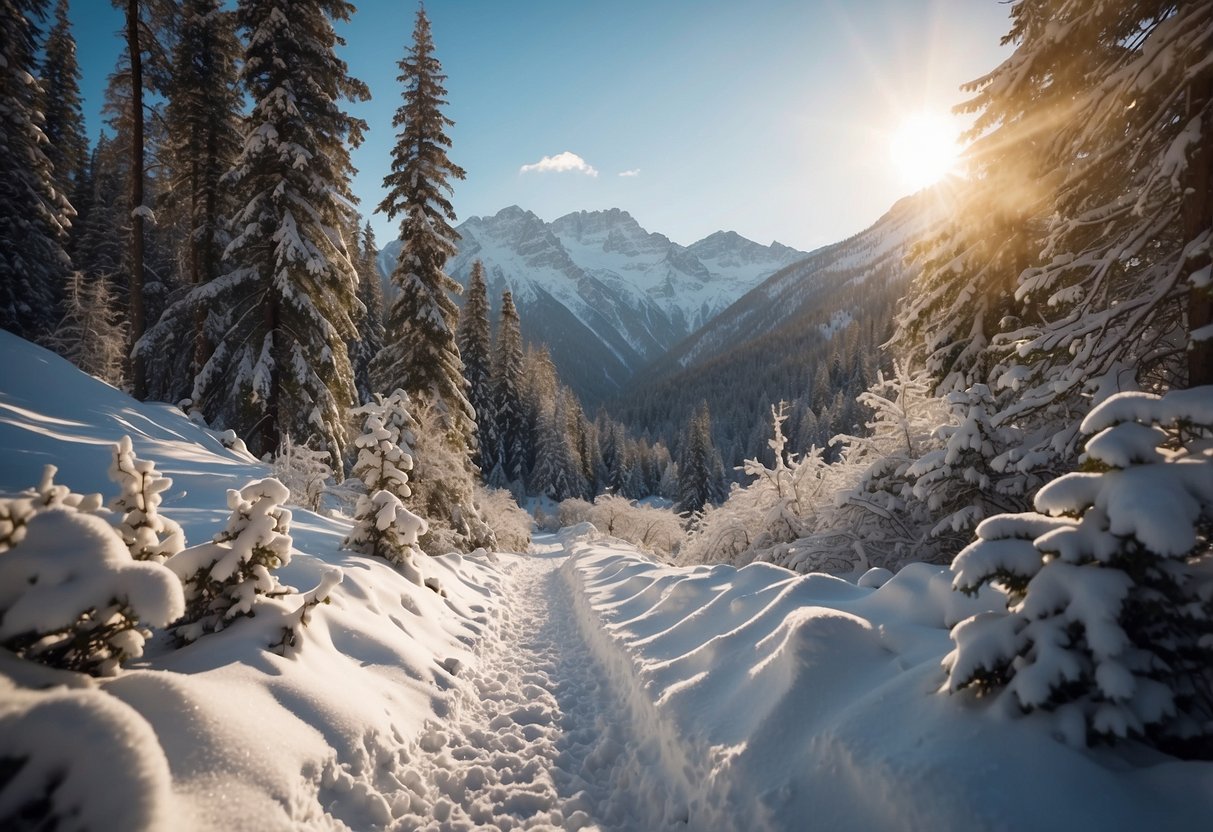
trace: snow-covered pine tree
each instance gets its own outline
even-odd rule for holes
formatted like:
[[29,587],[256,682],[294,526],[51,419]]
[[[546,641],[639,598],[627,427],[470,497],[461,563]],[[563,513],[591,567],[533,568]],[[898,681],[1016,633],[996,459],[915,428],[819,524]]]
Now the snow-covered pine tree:
[[180,7],[176,0],[111,0],[112,5],[124,14],[123,47],[106,87],[103,111],[112,136],[105,153],[98,158],[114,181],[116,195],[108,204],[106,228],[100,230],[121,242],[121,255],[115,267],[105,272],[122,304],[129,339],[128,376],[136,396],[146,399],[146,372],[141,355],[132,352],[143,331],[161,315],[175,282],[174,243],[177,227],[155,212],[165,184],[165,135],[164,103],[168,95],[169,59],[177,34]]
[[598,417],[599,454],[602,460],[603,472],[602,482],[604,491],[617,494],[622,493],[623,478],[621,474],[621,470],[625,448],[625,438],[622,426],[612,421],[603,411]]
[[36,63],[38,24],[45,9],[45,0],[5,0],[0,7],[0,105],[4,123],[0,124],[0,240],[7,241],[0,249],[0,327],[30,340],[47,336],[58,319],[57,298],[72,265],[63,247],[73,210],[56,183],[56,177],[46,153]]
[[404,501],[412,496],[407,472],[413,469],[414,421],[408,410],[409,404],[408,394],[399,388],[386,398],[377,394],[373,401],[353,411],[353,415],[363,417],[363,433],[354,441],[359,453],[351,474],[362,481],[366,491],[358,500],[354,519],[355,525],[343,545],[352,550],[384,559],[397,566],[412,582],[421,585],[422,577],[415,559],[421,555],[417,542],[428,530],[427,522],[404,507]]
[[464,305],[459,312],[456,338],[463,366],[463,374],[467,384],[469,401],[474,411],[478,432],[477,450],[473,453],[473,462],[485,473],[485,469],[493,464],[495,440],[494,432],[495,422],[493,411],[491,336],[489,320],[489,308],[483,264],[478,259],[473,264]]
[[111,289],[126,285],[125,279],[120,277],[123,273],[123,251],[122,242],[124,223],[122,216],[125,197],[121,193],[121,171],[117,163],[117,149],[114,141],[103,133],[98,138],[89,159],[88,172],[89,192],[86,199],[87,213],[82,215],[82,220],[73,224],[70,240],[75,267],[91,280],[104,279],[111,282]]
[[828,530],[863,548],[869,564],[893,569],[908,559],[931,561],[941,557],[934,547],[939,544],[929,536],[935,520],[925,504],[915,498],[910,469],[920,458],[944,444],[935,430],[949,419],[945,402],[931,394],[931,379],[925,371],[910,372],[897,365],[891,375],[878,374],[877,382],[857,400],[873,414],[866,422],[865,435],[843,434],[830,440],[843,448],[839,466],[855,473],[850,484],[837,495],[834,515],[827,524]]
[[[576,434],[578,446],[578,453],[582,467],[582,475],[585,479],[587,499],[602,492],[605,478],[605,469],[602,459],[597,424],[588,420],[575,398],[577,422]],[[656,475],[652,481],[656,482]],[[649,490],[646,495],[653,492]]]
[[58,191],[68,196],[74,205],[83,195],[81,190],[89,152],[82,109],[80,87],[81,74],[76,56],[76,42],[72,34],[68,0],[57,0],[54,12],[54,22],[44,43],[40,79],[42,89],[43,131],[46,138],[45,152],[52,165]]
[[[242,99],[238,86],[240,47],[235,34],[233,13],[219,0],[187,0],[182,10],[181,28],[172,57],[172,72],[166,108],[168,187],[163,196],[165,212],[178,217],[183,229],[175,259],[185,284],[194,289],[211,283],[221,274],[223,252],[231,238],[231,219],[236,206],[230,188],[220,181],[232,167],[240,149]],[[174,304],[155,322],[136,346],[146,368],[148,396],[173,403],[191,395],[194,379],[212,354],[209,330],[215,327],[216,312],[205,302]]]
[[976,539],[953,563],[955,588],[970,593],[991,582],[1007,592],[1007,614],[987,613],[963,621],[952,630],[955,648],[944,660],[951,692],[973,687],[981,694],[1005,689],[1021,709],[1058,711],[1060,729],[1077,746],[1092,738],[1141,737],[1181,756],[1213,757],[1213,563],[1206,534],[1213,523],[1213,386],[1155,395],[1120,393],[1095,408],[1081,424],[1087,439],[1084,471],[1064,475],[1038,491],[1034,513],[999,515],[980,524]]
[[82,272],[74,271],[68,281],[63,304],[64,316],[47,342],[57,352],[83,371],[116,387],[122,387],[125,381],[126,335],[110,290],[108,281],[104,278],[88,278]]
[[47,465],[40,485],[12,498],[0,499],[0,645],[21,657],[60,668],[98,675],[114,675],[124,661],[141,656],[149,632],[139,625],[164,626],[180,616],[184,608],[181,584],[171,572],[155,562],[135,562],[117,532],[97,512],[101,506],[100,495],[81,495],[53,482],[56,467]]
[[530,488],[537,494],[545,495],[558,502],[571,497],[585,497],[584,483],[580,476],[580,465],[574,454],[575,447],[567,432],[567,395],[557,395],[554,402],[540,408],[537,421],[536,450],[536,460]]
[[724,499],[723,468],[719,454],[712,443],[710,412],[706,401],[701,403],[689,422],[680,444],[679,473],[679,511],[693,513],[701,511],[708,505]]
[[371,225],[367,221],[361,232],[360,246],[356,263],[359,277],[358,298],[362,305],[356,321],[357,338],[350,342],[349,349],[360,404],[366,404],[372,401],[374,392],[370,372],[371,365],[376,355],[382,350],[384,341],[384,302],[377,262],[378,250]]
[[951,421],[936,428],[935,433],[942,446],[927,451],[906,470],[913,498],[925,506],[935,524],[929,533],[938,543],[941,558],[952,559],[971,538],[973,531],[982,520],[995,514],[1028,510],[1031,496],[1041,484],[1038,476],[1020,472],[1012,463],[1015,452],[1023,443],[1023,432],[1011,426],[995,424],[996,401],[986,385],[975,384],[969,390],[950,393],[946,398],[952,412]]
[[272,476],[288,488],[292,503],[314,511],[318,511],[327,487],[334,474],[329,453],[313,449],[307,445],[294,442],[289,434],[284,437],[281,445],[271,461]]
[[271,571],[289,563],[292,541],[289,534],[291,512],[281,506],[289,497],[289,490],[275,479],[265,479],[250,483],[240,490],[228,489],[227,498],[231,514],[225,529],[215,535],[212,542],[185,549],[170,558],[165,564],[184,584],[185,611],[172,630],[180,643],[192,642],[204,634],[223,630],[234,618],[253,615],[257,596],[279,597],[291,592],[280,584]]
[[[132,129],[130,137],[130,165],[128,179],[128,203],[131,207],[129,243],[127,258],[129,269],[128,311],[127,316],[128,334],[133,347],[143,335],[147,325],[145,310],[144,229],[150,209],[144,202],[145,183],[144,178],[145,160],[144,137],[145,116],[143,103],[144,87],[143,69],[145,33],[140,21],[140,0],[111,0],[116,9],[125,7],[125,39],[130,81],[128,88],[130,95],[127,117]],[[147,394],[146,371],[143,356],[138,350],[132,350],[130,375],[133,395],[138,399],[145,399]]]
[[[1062,161],[1040,266],[1023,275],[1017,295],[1040,313],[1004,338],[1015,351],[1004,380],[1020,390],[1007,418],[1033,414],[1089,390],[1108,376],[1122,373],[1146,389],[1164,389],[1178,383],[1213,383],[1213,281],[1210,277],[1210,241],[1213,234],[1213,89],[1213,5],[1206,2],[1161,5],[1140,0],[1122,0],[1111,14],[1097,4],[1062,3],[1085,49],[1074,49],[1069,33],[1053,73],[1080,79],[1068,119],[1050,136]],[[1040,60],[1038,51],[1029,51],[1023,60]]]
[[138,459],[134,454],[130,436],[125,436],[113,447],[113,459],[109,473],[109,478],[119,485],[120,493],[109,505],[119,516],[117,529],[134,560],[162,563],[182,549],[185,543],[183,530],[175,521],[160,515],[159,507],[163,499],[162,493],[172,486],[172,479],[159,475],[152,460]]
[[493,434],[495,456],[488,472],[489,483],[500,488],[509,488],[524,481],[526,477],[526,418],[523,399],[523,357],[519,318],[510,291],[504,291],[492,371],[494,429]]
[[356,396],[345,342],[353,338],[358,278],[340,233],[353,219],[349,146],[359,144],[366,124],[340,109],[342,99],[364,100],[368,95],[365,85],[351,77],[335,50],[342,43],[332,25],[349,17],[353,5],[335,0],[241,0],[236,18],[248,41],[242,78],[253,106],[244,147],[229,177],[242,206],[235,220],[239,232],[227,250],[231,271],[191,292],[185,303],[212,305],[217,317],[213,352],[194,382],[193,400],[212,424],[236,430],[258,455],[274,451],[287,432],[298,440],[313,440],[339,460],[346,443],[345,417]]
[[392,170],[383,181],[388,193],[378,208],[392,220],[401,215],[400,234],[403,247],[391,279],[399,291],[387,314],[385,347],[376,358],[371,373],[378,389],[403,388],[416,401],[433,403],[444,420],[444,432],[454,448],[460,444],[466,451],[474,447],[475,415],[468,400],[454,328],[457,311],[451,295],[460,292],[460,285],[444,272],[446,261],[456,253],[457,233],[450,224],[456,218],[448,197],[452,190],[450,179],[464,179],[464,170],[451,162],[446,153],[451,144],[445,130],[454,123],[443,114],[445,77],[434,51],[429,20],[423,8],[418,9],[411,47],[399,64],[404,99],[392,123],[400,129],[393,153]]
[[555,406],[559,393],[559,381],[547,345],[529,345],[523,355],[520,391],[523,414],[522,445],[526,454],[523,464],[528,476],[528,484],[533,481],[535,470],[538,464],[540,424],[544,410]]
[[561,386],[560,394],[563,419],[561,424],[571,467],[571,473],[575,489],[574,495],[592,500],[594,494],[591,487],[592,477],[585,452],[587,448],[586,421],[583,411],[575,393],[569,388]]

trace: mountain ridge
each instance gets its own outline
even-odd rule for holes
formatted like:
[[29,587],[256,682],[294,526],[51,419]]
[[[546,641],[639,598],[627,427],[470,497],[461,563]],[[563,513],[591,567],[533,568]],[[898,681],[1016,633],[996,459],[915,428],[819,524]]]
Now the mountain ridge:
[[[524,339],[531,343],[548,343],[561,376],[589,406],[621,391],[635,373],[706,323],[771,274],[807,255],[775,241],[766,247],[732,231],[719,231],[684,247],[662,234],[648,231],[624,209],[576,211],[546,222],[530,211],[513,204],[490,216],[472,216],[455,228],[460,235],[459,251],[447,264],[448,273],[466,287],[474,261],[482,260],[495,309],[504,290],[509,288],[520,311]],[[395,292],[387,278],[399,257],[400,241],[392,241],[379,254],[378,263],[388,299]]]

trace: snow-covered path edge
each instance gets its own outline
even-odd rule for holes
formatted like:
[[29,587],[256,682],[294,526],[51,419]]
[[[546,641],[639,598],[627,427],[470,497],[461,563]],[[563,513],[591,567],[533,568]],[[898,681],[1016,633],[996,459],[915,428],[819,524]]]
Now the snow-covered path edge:
[[622,703],[629,716],[634,742],[625,752],[637,763],[648,770],[637,786],[636,800],[647,805],[652,816],[665,827],[677,827],[691,821],[691,802],[697,791],[691,783],[711,779],[711,771],[697,771],[683,747],[672,739],[656,706],[636,682],[637,666],[626,648],[609,634],[599,613],[592,607],[583,580],[584,576],[570,556],[560,572],[571,594],[579,628],[595,659],[604,670],[617,700]]

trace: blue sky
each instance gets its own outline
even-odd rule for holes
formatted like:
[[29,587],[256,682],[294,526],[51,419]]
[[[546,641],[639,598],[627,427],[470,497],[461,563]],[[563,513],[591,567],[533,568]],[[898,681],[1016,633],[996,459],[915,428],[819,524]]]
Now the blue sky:
[[[991,0],[601,0],[428,0],[437,52],[448,75],[453,160],[467,170],[467,181],[456,183],[454,204],[460,219],[518,204],[549,220],[571,211],[618,207],[630,211],[643,226],[685,244],[725,228],[767,244],[773,239],[805,250],[836,241],[867,226],[910,189],[889,160],[889,136],[907,115],[922,110],[942,112],[964,98],[958,86],[991,70],[1005,53],[997,43],[1008,27],[1008,4]],[[355,19],[340,27],[352,73],[369,84],[374,99],[354,108],[372,127],[364,145],[355,152],[356,191],[367,215],[379,201],[394,139],[390,121],[400,99],[396,64],[410,39],[416,5],[406,0],[358,0]],[[121,15],[105,0],[73,0],[73,10],[90,134],[100,129],[101,92],[120,48]],[[577,155],[597,172],[521,172],[521,167],[567,151]],[[395,228],[379,215],[371,217],[381,244],[395,236]]]

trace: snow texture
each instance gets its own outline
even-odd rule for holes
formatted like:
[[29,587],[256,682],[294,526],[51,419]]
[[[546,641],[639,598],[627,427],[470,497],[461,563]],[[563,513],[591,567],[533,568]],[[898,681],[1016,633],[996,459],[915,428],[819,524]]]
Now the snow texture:
[[[15,777],[0,782],[0,826],[37,796],[64,828],[495,830],[515,829],[711,830],[900,829],[1196,829],[1213,816],[1213,765],[1099,749],[1076,750],[1054,738],[1059,720],[996,720],[963,697],[940,696],[949,625],[1002,606],[1002,596],[986,588],[975,598],[952,591],[947,568],[917,564],[896,573],[870,572],[863,587],[824,575],[796,575],[773,565],[672,567],[656,564],[626,544],[603,539],[588,522],[537,541],[528,555],[477,553],[421,558],[427,587],[410,583],[386,562],[340,549],[351,522],[294,509],[289,560],[275,573],[283,585],[313,587],[178,650],[155,638],[144,657],[115,678],[99,680],[45,668],[0,653],[0,747],[24,764]],[[198,540],[226,521],[225,492],[268,473],[172,408],[137,404],[43,351],[0,333],[11,360],[0,366],[0,450],[16,464],[0,469],[0,490],[24,487],[32,464],[59,460],[65,482],[103,487],[113,441],[130,434],[134,451],[173,474],[161,508]],[[265,649],[287,627],[299,640],[284,656]],[[1112,663],[1100,671],[1108,686],[1125,685],[1126,674]]]

